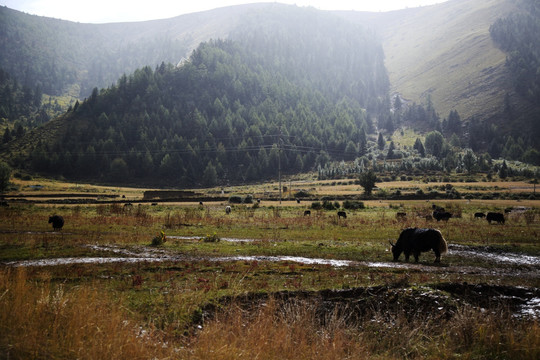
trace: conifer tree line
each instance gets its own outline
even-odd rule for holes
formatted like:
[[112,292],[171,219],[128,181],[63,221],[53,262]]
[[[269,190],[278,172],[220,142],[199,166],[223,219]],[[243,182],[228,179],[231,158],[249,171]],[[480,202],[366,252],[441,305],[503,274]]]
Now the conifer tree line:
[[[540,163],[538,153],[540,145],[537,139],[540,135],[540,111],[537,107],[540,103],[540,3],[536,0],[517,0],[517,10],[513,13],[506,17],[497,19],[490,28],[491,37],[506,54],[506,65],[511,73],[515,92],[528,101],[532,111],[526,114],[519,128],[513,128],[511,134],[504,139],[497,139],[489,146],[494,150],[499,152],[501,156],[507,156],[512,159],[529,161],[533,160],[536,165]],[[519,116],[511,104],[509,93],[504,100],[504,115],[510,122]]]

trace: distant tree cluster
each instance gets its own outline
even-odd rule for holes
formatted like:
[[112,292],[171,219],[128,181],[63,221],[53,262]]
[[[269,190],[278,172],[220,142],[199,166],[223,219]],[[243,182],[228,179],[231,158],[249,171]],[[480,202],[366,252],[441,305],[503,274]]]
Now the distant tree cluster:
[[[531,110],[519,121],[520,129],[515,129],[504,138],[497,138],[490,146],[495,151],[510,158],[540,164],[537,154],[540,149],[538,138],[540,134],[540,20],[540,3],[536,0],[517,0],[518,10],[514,13],[504,18],[498,18],[490,28],[490,34],[494,40],[507,55],[506,63],[511,73],[516,93],[529,101]],[[504,114],[510,121],[521,115],[516,114],[510,101],[510,96],[507,94],[504,100]]]
[[516,91],[536,103],[540,102],[540,77],[538,73],[540,66],[540,3],[536,0],[519,0],[521,10],[505,18],[499,18],[490,28],[490,33],[492,37],[499,45],[502,49],[508,53],[507,60],[507,64],[514,75],[514,83]]
[[41,107],[42,95],[42,91],[39,85],[34,88],[21,85],[6,72],[0,69],[0,119],[3,119],[13,121],[22,116],[28,117],[34,112]]

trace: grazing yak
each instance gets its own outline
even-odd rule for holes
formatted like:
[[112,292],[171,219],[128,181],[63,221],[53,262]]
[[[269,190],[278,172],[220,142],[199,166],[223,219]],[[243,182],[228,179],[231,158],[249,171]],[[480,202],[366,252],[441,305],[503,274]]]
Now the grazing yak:
[[433,214],[433,218],[437,220],[438,221],[442,220],[444,221],[448,221],[452,216],[452,214],[446,211],[434,211]]
[[64,220],[62,216],[56,215],[52,215],[54,216],[50,216],[49,219],[48,223],[52,223],[53,229],[54,231],[59,230],[61,230],[64,224]]
[[345,219],[347,218],[347,215],[345,211],[338,211],[337,213],[338,219],[342,217]]
[[304,212],[304,216],[311,216],[311,211],[309,210],[305,210]]
[[390,243],[392,246],[393,260],[397,262],[402,252],[405,254],[405,260],[408,261],[412,253],[417,263],[421,252],[426,252],[433,249],[436,257],[434,262],[439,264],[441,255],[442,254],[447,252],[447,244],[440,231],[436,229],[426,228],[407,228],[401,232],[400,236],[395,244]]
[[225,210],[226,214],[230,214],[232,210],[230,206],[226,206]]
[[476,212],[474,215],[475,220],[477,218],[483,218],[487,216],[482,212]]
[[491,221],[497,221],[495,222],[500,223],[504,224],[505,222],[504,214],[495,212],[488,212],[487,217],[486,215],[486,219],[491,225]]

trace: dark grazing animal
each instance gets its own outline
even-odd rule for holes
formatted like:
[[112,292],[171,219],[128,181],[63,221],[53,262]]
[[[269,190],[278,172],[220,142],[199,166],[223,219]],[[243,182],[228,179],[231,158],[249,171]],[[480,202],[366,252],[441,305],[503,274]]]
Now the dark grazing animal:
[[52,215],[54,216],[50,216],[49,219],[48,223],[52,223],[53,229],[54,230],[61,230],[64,224],[64,220],[62,216],[56,215]]
[[442,220],[444,221],[448,221],[452,216],[452,214],[448,212],[444,211],[434,211],[433,214],[433,218],[437,220],[438,221]]
[[482,212],[476,212],[474,215],[475,220],[477,218],[483,218],[487,216]]
[[402,252],[405,254],[405,260],[408,261],[411,254],[415,257],[415,262],[418,262],[418,259],[421,252],[426,252],[433,249],[436,257],[434,262],[439,264],[441,255],[442,254],[447,252],[447,244],[440,231],[436,229],[426,228],[407,228],[401,232],[400,236],[395,244],[390,243],[392,246],[393,260],[397,262]]
[[487,217],[486,215],[486,219],[491,225],[491,221],[497,221],[495,222],[500,223],[504,224],[505,222],[504,214],[495,212],[488,212]]
[[311,211],[309,210],[305,210],[304,212],[304,216],[311,216]]
[[230,214],[232,210],[230,206],[226,206],[225,210],[226,214]]
[[347,218],[347,215],[345,211],[338,211],[337,213],[338,219],[342,217],[345,219]]

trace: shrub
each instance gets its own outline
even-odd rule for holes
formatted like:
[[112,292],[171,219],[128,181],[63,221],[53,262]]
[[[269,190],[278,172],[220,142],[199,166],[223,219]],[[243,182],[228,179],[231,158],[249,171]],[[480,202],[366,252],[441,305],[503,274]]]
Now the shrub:
[[216,232],[215,231],[212,235],[208,234],[205,237],[201,238],[201,241],[206,242],[219,242],[220,240],[220,238],[218,237]]
[[301,190],[297,192],[294,196],[296,198],[302,198],[310,196],[308,192],[304,190]]
[[322,208],[322,207],[321,203],[317,201],[318,202],[314,202],[311,204],[311,208],[315,210],[321,210]]
[[335,206],[334,205],[331,201],[325,200],[324,199],[322,206],[325,210],[335,210]]
[[229,203],[240,204],[242,203],[242,197],[238,195],[233,195],[228,198]]
[[343,208],[346,209],[351,210],[364,209],[365,207],[364,203],[360,201],[356,201],[346,200],[343,203]]
[[166,237],[164,232],[162,230],[157,236],[152,239],[152,246],[160,246],[164,243],[166,242]]

